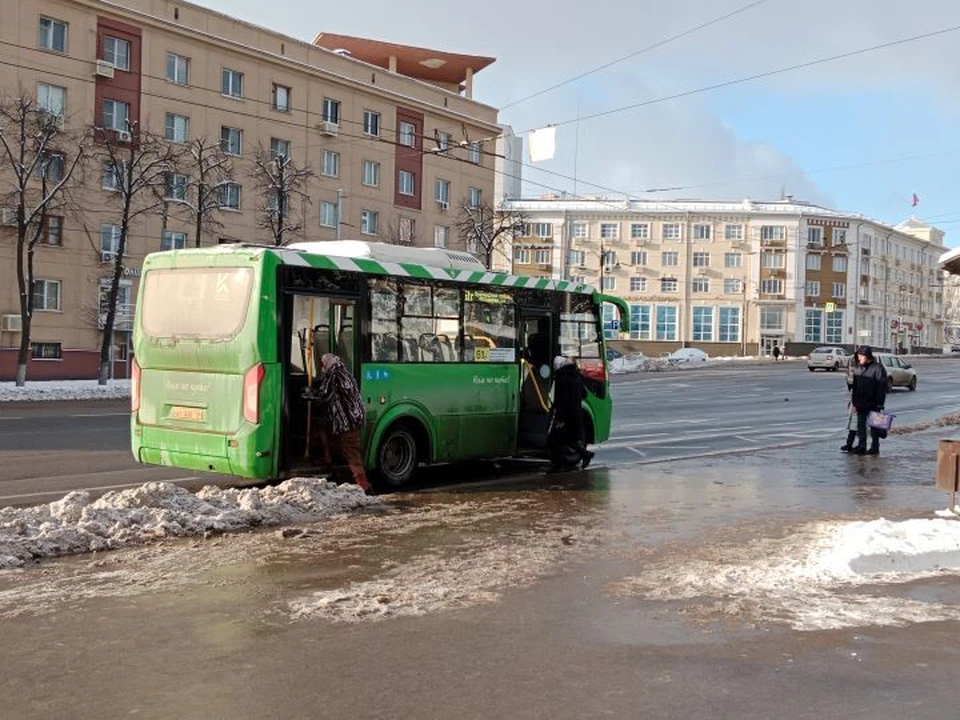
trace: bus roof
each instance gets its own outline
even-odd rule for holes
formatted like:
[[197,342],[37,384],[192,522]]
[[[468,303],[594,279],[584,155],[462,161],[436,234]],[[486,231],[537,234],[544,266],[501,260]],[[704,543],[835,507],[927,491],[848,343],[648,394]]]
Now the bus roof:
[[[576,282],[528,276],[519,276],[489,271],[471,254],[444,250],[442,255],[430,253],[431,249],[391,246],[385,243],[367,243],[359,241],[324,241],[293,244],[281,247],[234,243],[199,249],[182,249],[163,252],[156,255],[176,254],[249,252],[253,250],[272,253],[285,264],[314,267],[319,269],[351,271],[369,274],[444,280],[457,282],[482,284],[507,288],[522,288],[591,294],[595,292],[594,286]],[[417,261],[425,258],[442,266]]]

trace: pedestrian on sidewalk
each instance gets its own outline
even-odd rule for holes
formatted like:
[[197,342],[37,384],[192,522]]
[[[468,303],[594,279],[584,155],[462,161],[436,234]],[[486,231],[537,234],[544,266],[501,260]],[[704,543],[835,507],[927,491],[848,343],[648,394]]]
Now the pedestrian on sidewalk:
[[781,353],[781,351],[778,345],[774,344],[772,351],[773,356],[775,360],[775,361],[779,361]]
[[373,490],[364,470],[360,439],[360,430],[365,420],[365,408],[355,379],[339,357],[329,352],[321,356],[321,372],[307,398],[315,402],[318,409],[321,441],[323,445],[324,458],[330,463],[333,450],[347,462],[354,482],[368,494],[372,494]]
[[566,357],[559,355],[554,358],[554,389],[553,418],[548,440],[552,471],[571,469],[579,465],[586,470],[595,454],[586,448],[581,402],[586,398],[586,387],[579,370],[574,362]]
[[867,421],[870,412],[883,410],[887,388],[887,374],[882,364],[876,360],[870,346],[861,346],[856,353],[857,362],[853,372],[853,382],[851,392],[851,406],[857,417],[856,430],[857,445],[852,448],[848,430],[848,443],[842,449],[853,454],[879,454],[880,433],[873,428],[870,429],[871,443],[869,450],[866,445]]

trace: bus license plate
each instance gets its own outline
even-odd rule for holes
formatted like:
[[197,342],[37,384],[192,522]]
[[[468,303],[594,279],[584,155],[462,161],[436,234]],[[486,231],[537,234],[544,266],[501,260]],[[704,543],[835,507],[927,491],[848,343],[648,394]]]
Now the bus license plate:
[[198,408],[178,406],[174,406],[171,408],[170,419],[184,420],[196,422],[203,422],[204,418],[204,411],[202,408]]

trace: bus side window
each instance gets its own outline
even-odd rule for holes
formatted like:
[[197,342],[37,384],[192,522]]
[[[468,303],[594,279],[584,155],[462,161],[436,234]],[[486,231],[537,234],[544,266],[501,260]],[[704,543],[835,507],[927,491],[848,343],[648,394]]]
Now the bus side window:
[[315,376],[319,376],[321,369],[321,358],[324,353],[330,352],[330,331],[328,325],[316,325],[313,330],[313,346],[312,350]]

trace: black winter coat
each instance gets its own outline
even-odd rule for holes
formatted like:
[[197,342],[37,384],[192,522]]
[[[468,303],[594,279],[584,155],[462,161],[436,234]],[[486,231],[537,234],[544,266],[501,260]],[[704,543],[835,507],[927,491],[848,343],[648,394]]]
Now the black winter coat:
[[851,397],[851,404],[860,412],[874,411],[884,407],[887,388],[887,374],[882,364],[875,359],[865,365],[857,365],[853,372],[853,383]]
[[582,400],[586,398],[586,388],[582,377],[575,365],[568,365],[559,369],[554,376],[554,401],[555,423],[563,425],[559,433],[560,438],[567,442],[575,443],[583,439],[583,430],[581,404]]

